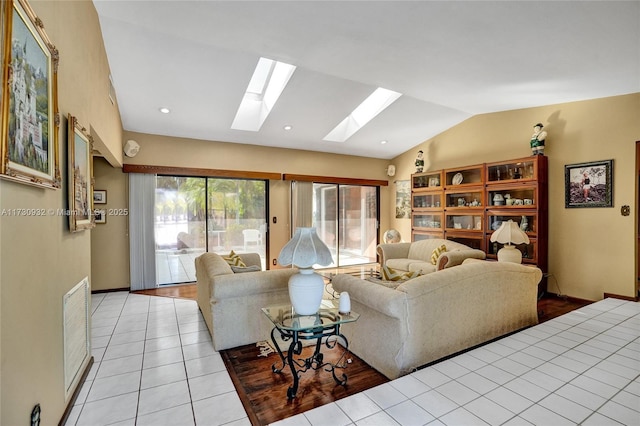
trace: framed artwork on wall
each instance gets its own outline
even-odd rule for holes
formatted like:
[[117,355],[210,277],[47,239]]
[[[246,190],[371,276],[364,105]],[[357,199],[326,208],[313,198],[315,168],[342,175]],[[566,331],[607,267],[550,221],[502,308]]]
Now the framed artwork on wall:
[[411,201],[410,180],[400,180],[395,182],[396,184],[396,211],[395,218],[402,218],[411,219]]
[[68,162],[69,200],[69,224],[71,232],[76,232],[95,227],[95,216],[93,213],[93,194],[92,155],[92,138],[84,127],[78,124],[77,118],[69,114],[68,119]]
[[107,191],[105,190],[94,190],[93,193],[93,200],[94,204],[106,204],[107,202]]
[[107,219],[106,218],[106,209],[98,209],[94,210],[95,223],[98,224],[105,224]]
[[57,100],[57,80],[58,52],[45,33],[43,25],[26,0],[9,0],[2,3],[3,52],[2,61],[2,127],[0,149],[0,177],[31,185],[48,188],[59,188],[61,184],[59,164],[58,130],[60,122]]
[[598,207],[613,207],[613,160],[604,160],[602,161],[588,162],[569,165],[565,165],[565,208],[571,208]]

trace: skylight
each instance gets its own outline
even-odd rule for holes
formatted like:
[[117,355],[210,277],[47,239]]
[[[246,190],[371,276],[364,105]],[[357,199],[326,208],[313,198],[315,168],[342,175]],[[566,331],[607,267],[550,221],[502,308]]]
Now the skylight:
[[258,62],[233,122],[231,128],[236,130],[259,131],[262,125],[273,108],[278,99],[296,68],[295,66],[261,57]]
[[324,139],[325,141],[340,142],[344,142],[376,116],[399,98],[403,94],[379,87],[366,99],[348,116],[329,133]]

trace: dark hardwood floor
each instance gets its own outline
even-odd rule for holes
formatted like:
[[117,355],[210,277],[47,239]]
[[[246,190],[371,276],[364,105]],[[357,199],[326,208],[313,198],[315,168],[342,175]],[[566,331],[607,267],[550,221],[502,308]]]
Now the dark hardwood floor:
[[[322,367],[316,370],[311,369],[299,375],[300,379],[297,396],[291,400],[287,396],[287,390],[292,384],[292,373],[288,366],[279,373],[274,373],[271,367],[282,368],[282,363],[278,354],[274,352],[265,357],[259,357],[260,350],[254,344],[226,350],[220,352],[252,425],[266,425],[361,392],[389,381],[385,376],[369,366],[354,354],[348,353],[349,362],[344,369],[335,370],[339,378],[343,373],[347,375],[347,382],[344,386],[337,384],[330,372],[326,371]],[[329,350],[323,345],[324,362],[337,363],[344,350],[341,345]],[[312,355],[315,347],[311,345],[303,348],[297,359],[306,359]]]
[[197,289],[196,284],[187,283],[189,284],[182,284],[167,286],[160,287],[155,289],[136,291],[132,293],[139,294],[143,294],[145,295],[156,296],[178,298],[197,300]]

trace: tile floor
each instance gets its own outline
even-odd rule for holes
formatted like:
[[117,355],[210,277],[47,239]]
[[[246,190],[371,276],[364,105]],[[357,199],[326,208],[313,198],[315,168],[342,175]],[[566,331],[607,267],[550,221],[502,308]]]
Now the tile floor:
[[[276,425],[512,425],[640,425],[640,303],[606,299],[364,392],[280,421]],[[208,332],[194,301],[119,293],[93,295],[93,353],[95,362],[66,425],[248,425],[249,421],[218,353],[213,350]]]

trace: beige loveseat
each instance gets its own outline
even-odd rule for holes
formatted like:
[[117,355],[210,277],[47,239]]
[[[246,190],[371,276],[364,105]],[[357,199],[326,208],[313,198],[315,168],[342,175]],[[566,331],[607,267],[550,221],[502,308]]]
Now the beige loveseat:
[[[230,265],[220,255],[213,253],[205,253],[195,259],[197,282],[197,292],[198,304],[212,337],[214,348],[218,351],[269,339],[270,333],[273,326],[263,314],[261,308],[269,305],[289,303],[288,286],[288,278],[298,271],[294,268],[251,272],[234,273]],[[257,253],[239,254],[246,266],[261,265],[260,257]]]
[[[471,248],[465,245],[450,240],[434,238],[414,242],[387,244],[379,244],[377,247],[377,253],[379,258],[380,266],[386,266],[397,271],[412,272],[420,271],[425,274],[461,264],[466,258],[485,259],[486,255],[483,251]],[[430,261],[434,250],[444,244],[446,247],[446,251],[439,255],[435,264]]]
[[341,330],[348,340],[350,350],[388,378],[393,379],[413,371],[423,365],[506,334],[537,323],[537,286],[542,276],[540,269],[517,264],[472,260],[466,260],[462,265],[428,274],[403,282],[395,288],[388,282],[379,284],[344,274],[334,276],[332,280],[333,288],[339,292],[349,292],[352,310],[361,315],[356,322],[345,325]]

